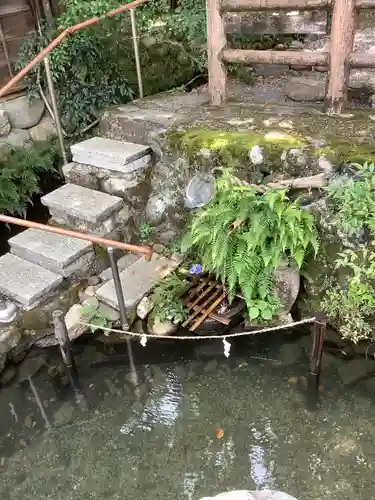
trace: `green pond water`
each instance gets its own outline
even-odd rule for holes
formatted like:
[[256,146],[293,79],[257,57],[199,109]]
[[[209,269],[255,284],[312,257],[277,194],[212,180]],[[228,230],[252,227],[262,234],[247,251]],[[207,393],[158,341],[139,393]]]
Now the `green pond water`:
[[[113,348],[90,342],[75,345],[80,380],[72,388],[65,375],[54,379],[50,376],[60,358],[54,349],[30,352],[13,383],[0,391],[0,497],[5,500],[89,500],[93,499],[176,500],[191,500],[233,489],[278,489],[293,495],[299,500],[374,500],[375,436],[375,400],[373,379],[344,386],[339,375],[344,361],[331,359],[326,365],[323,378],[324,388],[316,409],[307,403],[306,392],[296,379],[307,372],[306,347],[309,341],[308,336],[278,334],[234,343],[228,359],[224,357],[221,341],[149,343],[144,347],[134,345],[137,385],[130,371],[124,346]],[[225,432],[221,440],[216,434],[220,428]]]

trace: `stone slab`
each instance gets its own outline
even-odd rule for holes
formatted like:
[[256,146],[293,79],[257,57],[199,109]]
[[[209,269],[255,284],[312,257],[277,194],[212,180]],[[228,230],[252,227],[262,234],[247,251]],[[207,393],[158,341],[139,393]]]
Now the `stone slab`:
[[52,211],[67,215],[85,221],[95,224],[100,222],[106,219],[122,208],[123,202],[121,198],[110,195],[72,184],[65,184],[65,185],[46,195],[41,198],[42,203]]
[[116,140],[102,137],[94,137],[71,146],[71,150],[74,162],[92,165],[100,168],[104,168],[108,170],[113,170],[125,173],[148,167],[151,161],[151,147],[140,144]]
[[[136,306],[143,296],[149,292],[156,283],[159,280],[168,274],[178,266],[177,262],[158,255],[154,254],[151,261],[147,262],[144,258],[138,260],[120,273],[120,277],[124,296],[125,305],[128,310],[134,310]],[[114,284],[113,280],[111,280],[96,291],[96,297],[103,302],[118,310],[119,308]]]
[[[143,258],[136,254],[132,253],[128,253],[119,258],[117,262],[117,265],[120,272],[123,271],[137,261]],[[106,269],[99,275],[99,276],[102,281],[108,281],[112,279],[112,271],[110,267]]]
[[17,256],[8,253],[0,257],[0,293],[18,302],[26,309],[31,309],[36,306],[41,299],[47,294],[58,287],[64,278],[59,275],[30,262],[25,261]]
[[23,259],[38,265],[58,274],[68,277],[80,269],[75,269],[74,263],[80,261],[80,257],[94,250],[91,242],[63,236],[34,229],[28,229],[10,239],[8,242],[11,249],[11,253]]

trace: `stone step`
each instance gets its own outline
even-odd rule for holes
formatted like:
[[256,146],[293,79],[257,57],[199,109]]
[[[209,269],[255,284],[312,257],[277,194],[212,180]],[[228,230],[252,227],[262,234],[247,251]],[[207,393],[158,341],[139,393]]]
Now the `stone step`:
[[15,301],[28,310],[33,309],[45,295],[57,288],[63,280],[62,276],[41,267],[33,263],[26,261],[15,255],[8,253],[0,257],[0,293]]
[[48,208],[55,222],[59,224],[66,225],[80,231],[95,232],[99,235],[107,234],[114,230],[116,223],[115,216],[123,207],[123,201],[121,198],[73,184],[68,183],[41,198],[42,203]]
[[[166,258],[158,255],[154,254],[151,261],[147,261],[143,258],[139,259],[120,273],[120,277],[123,291],[125,305],[128,310],[134,310],[141,298],[148,293],[157,282],[178,266],[178,262]],[[96,291],[96,297],[101,301],[118,310],[118,301],[113,280],[110,280]]]
[[147,167],[151,161],[151,148],[145,145],[122,141],[101,137],[94,137],[71,146],[71,150],[74,162],[123,173],[127,173]]
[[27,261],[31,262],[63,276],[68,277],[74,273],[80,271],[93,261],[95,256],[93,250],[93,246],[91,242],[63,236],[34,229],[28,229],[10,239],[8,242],[10,245],[11,253]]

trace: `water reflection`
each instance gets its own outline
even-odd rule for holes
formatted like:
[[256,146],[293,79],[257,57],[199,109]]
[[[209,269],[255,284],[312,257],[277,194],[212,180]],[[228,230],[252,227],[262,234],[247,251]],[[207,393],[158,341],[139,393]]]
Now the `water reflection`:
[[[94,500],[131,498],[142,500],[153,498],[194,500],[230,489],[281,489],[302,500],[344,500],[348,499],[368,500],[373,498],[373,477],[375,458],[375,430],[370,426],[375,403],[357,391],[342,391],[336,386],[324,396],[317,411],[312,412],[305,408],[305,395],[286,381],[300,369],[298,364],[284,367],[263,359],[251,359],[244,355],[237,358],[136,365],[138,385],[134,386],[131,370],[126,363],[83,369],[78,380],[67,380],[68,385],[52,380],[42,371],[13,387],[0,392],[0,403],[5,412],[0,421],[0,492],[3,498],[24,499]],[[218,435],[217,430],[223,428],[225,433]]]

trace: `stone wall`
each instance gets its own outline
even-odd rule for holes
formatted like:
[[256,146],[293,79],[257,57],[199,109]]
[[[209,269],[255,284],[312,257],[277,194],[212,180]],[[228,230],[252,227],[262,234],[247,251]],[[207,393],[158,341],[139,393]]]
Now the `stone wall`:
[[31,141],[44,140],[56,134],[53,121],[45,109],[45,105],[41,99],[35,99],[30,102],[26,95],[22,95],[14,98],[11,97],[6,100],[3,99],[0,103],[0,148],[6,145],[17,147],[22,147]]

